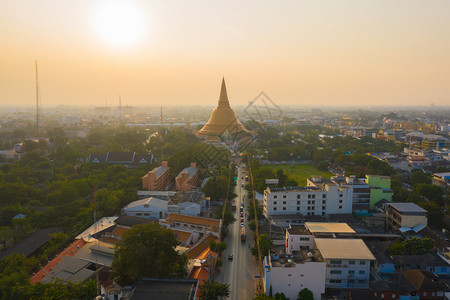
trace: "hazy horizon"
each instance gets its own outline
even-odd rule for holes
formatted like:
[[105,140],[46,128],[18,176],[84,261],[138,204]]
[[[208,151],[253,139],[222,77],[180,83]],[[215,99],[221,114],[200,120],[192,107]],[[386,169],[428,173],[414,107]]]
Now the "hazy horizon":
[[393,106],[425,107],[450,105],[450,17],[450,2],[442,0],[430,2],[420,1],[320,1],[312,2],[290,1],[275,3],[269,1],[227,2],[199,0],[194,2],[174,1],[169,3],[148,1],[123,1],[117,0],[64,2],[53,0],[34,1],[17,0],[0,2],[0,83],[0,107],[34,106],[35,100],[35,71],[34,60],[38,61],[42,103],[44,107],[63,105],[88,106],[118,106],[118,96],[122,96],[122,105],[154,107],[165,106],[215,106],[218,100],[221,78],[225,76],[231,107],[245,106],[261,91],[266,92],[278,105],[303,107],[340,106],[374,107]]

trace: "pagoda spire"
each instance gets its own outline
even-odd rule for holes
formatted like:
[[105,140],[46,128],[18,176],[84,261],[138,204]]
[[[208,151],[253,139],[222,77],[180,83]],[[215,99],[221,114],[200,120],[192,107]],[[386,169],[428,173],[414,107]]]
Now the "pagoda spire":
[[224,78],[223,76],[221,88],[218,105],[220,107],[230,107],[229,101],[228,99],[226,87]]

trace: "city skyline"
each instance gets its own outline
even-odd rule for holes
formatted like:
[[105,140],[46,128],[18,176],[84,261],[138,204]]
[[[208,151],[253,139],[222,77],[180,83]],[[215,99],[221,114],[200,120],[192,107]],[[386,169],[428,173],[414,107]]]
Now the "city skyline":
[[216,105],[220,78],[225,75],[231,107],[247,105],[262,89],[280,105],[301,106],[319,105],[346,106],[379,105],[383,106],[450,105],[450,87],[446,81],[450,76],[450,19],[450,4],[445,1],[436,1],[431,5],[422,1],[352,1],[345,4],[329,1],[310,3],[292,1],[274,4],[264,1],[242,3],[238,2],[199,1],[195,3],[173,2],[171,6],[163,3],[139,1],[82,1],[67,4],[49,0],[33,3],[24,1],[4,2],[0,3],[0,39],[4,45],[0,50],[0,106],[33,106],[35,102],[35,83],[34,60],[38,61],[43,106],[68,105],[118,105],[118,94],[122,95],[122,105],[143,106]]

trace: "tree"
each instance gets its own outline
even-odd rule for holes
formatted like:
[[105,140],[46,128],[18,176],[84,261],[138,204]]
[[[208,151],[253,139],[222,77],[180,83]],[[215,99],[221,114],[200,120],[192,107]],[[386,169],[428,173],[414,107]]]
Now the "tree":
[[433,239],[429,238],[425,238],[421,239],[422,238],[412,237],[414,238],[407,239],[405,242],[405,248],[407,251],[409,255],[422,255],[429,252],[433,249],[435,245],[435,241]]
[[149,224],[137,225],[123,234],[122,239],[116,246],[115,255],[112,266],[113,274],[126,282],[144,277],[160,278],[181,277],[185,275],[185,267],[187,260],[186,256],[178,254],[175,250],[178,242],[171,230],[162,228],[157,224],[151,223]]
[[388,250],[388,254],[391,255],[403,255],[405,251],[405,245],[403,241],[401,240],[396,240],[389,246]]
[[417,170],[413,172],[410,178],[411,185],[414,186],[417,184],[423,183],[427,184],[431,184],[431,178],[432,176],[430,174],[419,171],[418,172]]
[[220,300],[230,296],[230,289],[229,284],[218,283],[207,281],[205,281],[200,287],[200,300]]
[[428,199],[431,201],[434,201],[441,205],[443,205],[443,190],[441,187],[434,185],[430,184],[420,183],[421,184],[417,184],[414,188],[414,191],[418,193],[419,195]]
[[227,192],[227,191],[229,184],[229,179],[225,176],[214,176],[214,177],[207,181],[207,182],[203,188],[203,192],[205,193],[205,196],[209,197],[214,201],[218,201],[226,198]]
[[[263,234],[258,236],[258,238],[261,255],[266,256],[271,249],[273,245],[273,243],[272,241],[267,234]],[[251,250],[252,254],[255,256],[259,255],[258,254],[257,245],[255,245]]]
[[305,288],[301,290],[298,295],[297,300],[314,300],[314,298],[313,294],[309,289]]
[[328,169],[329,163],[326,161],[322,161],[318,163],[317,168],[322,171],[327,171]]
[[[224,210],[226,211],[223,214],[223,226],[226,227],[231,224],[235,222],[236,220],[232,213],[228,210]],[[218,219],[222,219],[223,206],[221,206],[217,208],[215,212],[215,218]]]
[[277,293],[274,295],[274,299],[277,300],[289,300],[284,293]]

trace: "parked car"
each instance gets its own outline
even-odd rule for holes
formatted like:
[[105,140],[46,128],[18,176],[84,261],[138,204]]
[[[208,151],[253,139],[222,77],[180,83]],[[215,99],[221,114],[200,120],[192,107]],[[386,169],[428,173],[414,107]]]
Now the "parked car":
[[228,260],[233,260],[233,254],[229,254],[228,256]]

